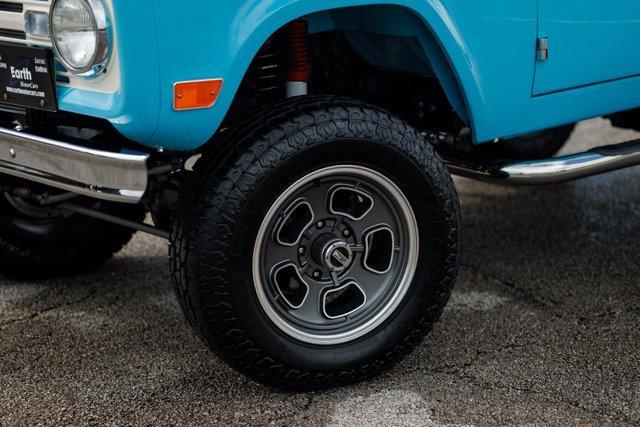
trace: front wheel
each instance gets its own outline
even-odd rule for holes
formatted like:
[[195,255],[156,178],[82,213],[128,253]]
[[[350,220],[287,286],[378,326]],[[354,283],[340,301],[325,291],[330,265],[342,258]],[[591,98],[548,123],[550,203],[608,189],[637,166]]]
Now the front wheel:
[[387,113],[351,100],[330,98],[310,98],[280,103],[226,133],[228,140],[217,142],[238,148],[221,166],[206,154],[198,163],[191,181],[186,188],[172,240],[171,257],[176,292],[186,316],[207,345],[242,372],[263,383],[287,389],[315,389],[365,379],[392,365],[413,349],[432,328],[447,302],[457,270],[460,232],[459,204],[453,184],[442,162],[417,132]]

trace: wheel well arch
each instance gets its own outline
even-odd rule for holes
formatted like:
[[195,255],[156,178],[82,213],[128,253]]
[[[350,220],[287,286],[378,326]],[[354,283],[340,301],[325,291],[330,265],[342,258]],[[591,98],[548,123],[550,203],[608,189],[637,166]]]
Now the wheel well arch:
[[[468,59],[465,46],[459,33],[442,5],[438,8],[425,4],[425,10],[415,10],[404,4],[392,3],[373,4],[369,3],[364,5],[334,8],[311,12],[304,14],[287,16],[278,27],[267,35],[258,46],[262,46],[293,21],[301,19],[309,22],[309,30],[312,35],[334,31],[346,32],[359,54],[367,61],[378,67],[427,74],[431,72],[440,85],[450,104],[461,120],[473,129],[473,114],[468,92],[480,92],[475,84],[478,80],[472,77],[466,77],[467,85],[463,81],[462,74],[472,74],[472,64],[453,58],[456,54]],[[422,68],[409,71],[399,58],[392,58],[369,44],[366,39],[369,35],[400,38],[406,41],[411,39],[410,47],[419,59],[424,60],[419,64]],[[260,54],[261,48],[256,48],[246,65],[244,77],[250,73],[251,64]],[[242,83],[235,92],[233,106],[242,91]],[[440,25],[439,31],[434,27]],[[441,2],[434,0],[433,4]]]

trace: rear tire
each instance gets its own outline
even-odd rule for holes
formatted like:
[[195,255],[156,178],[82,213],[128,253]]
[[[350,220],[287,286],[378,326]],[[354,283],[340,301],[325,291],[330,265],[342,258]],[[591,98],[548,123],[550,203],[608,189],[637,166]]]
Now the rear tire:
[[[306,390],[324,388],[370,378],[401,360],[431,331],[448,300],[458,269],[461,224],[458,198],[451,179],[440,158],[414,129],[383,111],[352,100],[328,97],[309,97],[277,103],[227,131],[214,143],[230,149],[223,157],[205,153],[183,191],[170,249],[172,273],[177,297],[188,320],[206,344],[239,371],[264,384],[285,389]],[[389,223],[390,233],[376,235],[378,228],[365,228],[371,222]],[[328,260],[335,249],[344,251],[337,255],[338,265]],[[292,263],[278,263],[278,253]]]

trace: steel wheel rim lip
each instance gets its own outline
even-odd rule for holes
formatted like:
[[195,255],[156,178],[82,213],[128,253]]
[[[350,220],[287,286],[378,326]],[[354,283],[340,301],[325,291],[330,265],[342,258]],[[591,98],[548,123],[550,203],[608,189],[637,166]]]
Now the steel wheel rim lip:
[[[412,283],[417,266],[419,250],[419,235],[416,217],[407,198],[395,183],[381,173],[367,167],[351,164],[326,167],[310,173],[298,180],[284,191],[272,205],[262,221],[255,240],[252,261],[252,272],[254,287],[260,306],[271,322],[281,331],[290,337],[307,344],[324,345],[334,345],[347,343],[363,337],[382,325],[396,310],[405,297]],[[364,323],[352,329],[335,333],[323,334],[308,332],[297,327],[285,318],[275,309],[266,292],[262,276],[262,250],[264,238],[269,238],[269,231],[272,226],[272,222],[289,198],[306,185],[316,180],[338,175],[348,175],[367,180],[386,192],[386,197],[390,198],[398,208],[397,214],[406,224],[405,238],[407,241],[406,260],[404,269],[395,281],[395,289],[389,299]]]

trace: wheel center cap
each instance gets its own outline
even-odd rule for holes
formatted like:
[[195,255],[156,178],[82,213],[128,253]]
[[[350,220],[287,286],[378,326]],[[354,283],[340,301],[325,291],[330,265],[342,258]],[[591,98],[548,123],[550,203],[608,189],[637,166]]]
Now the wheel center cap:
[[339,239],[334,239],[325,243],[322,250],[322,262],[327,269],[336,272],[340,272],[346,269],[351,264],[353,257],[353,252],[346,241]]

